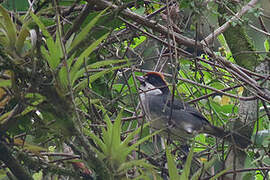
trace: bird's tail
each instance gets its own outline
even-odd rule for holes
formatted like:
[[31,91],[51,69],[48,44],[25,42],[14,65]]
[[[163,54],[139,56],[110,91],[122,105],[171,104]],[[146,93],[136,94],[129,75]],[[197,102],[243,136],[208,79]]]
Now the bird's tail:
[[233,144],[243,149],[246,148],[252,143],[250,139],[249,138],[239,134],[240,133],[234,132],[227,132],[225,131],[221,128],[211,125],[205,129],[205,132],[211,135],[215,136],[219,138],[223,138],[224,139],[232,144]]

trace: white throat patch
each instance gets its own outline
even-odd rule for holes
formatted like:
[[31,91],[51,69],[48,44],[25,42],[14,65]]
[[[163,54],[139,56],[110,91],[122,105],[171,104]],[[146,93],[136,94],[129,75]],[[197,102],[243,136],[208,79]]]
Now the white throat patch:
[[145,82],[146,85],[145,86],[141,85],[140,88],[141,92],[142,91],[141,93],[150,94],[155,95],[162,94],[162,91],[158,88],[157,88],[151,84],[147,82]]

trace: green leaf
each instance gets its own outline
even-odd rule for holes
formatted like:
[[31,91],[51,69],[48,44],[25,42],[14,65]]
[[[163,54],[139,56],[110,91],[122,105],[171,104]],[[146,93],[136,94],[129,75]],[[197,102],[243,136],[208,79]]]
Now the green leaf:
[[63,55],[61,44],[61,38],[59,37],[59,33],[57,33],[56,36],[56,40],[55,45],[57,48],[55,53],[57,53],[58,57],[61,58],[62,58],[64,54]]
[[60,53],[61,49],[61,47],[57,47],[57,46],[52,38],[47,38],[46,41],[47,46],[51,57],[50,59],[51,61],[49,63],[51,68],[54,70],[56,69],[60,62],[62,53]]
[[6,80],[0,79],[0,87],[10,87],[12,85],[11,80],[7,79],[9,80]]
[[2,3],[4,7],[11,11],[21,12],[22,11],[26,12],[29,8],[29,3],[30,5],[29,1],[23,0],[14,0],[10,1],[1,1],[1,5]]
[[139,145],[148,140],[155,135],[161,132],[162,131],[164,130],[162,128],[161,130],[155,131],[155,132],[151,134],[146,136],[143,138],[139,140],[128,148],[126,152],[128,154],[137,148]]
[[70,72],[71,80],[71,84],[73,85],[76,80],[79,76],[80,75],[77,75],[78,72],[82,65],[84,61],[95,49],[108,35],[108,33],[106,34],[101,37],[96,41],[90,45],[87,49],[85,49],[81,55],[80,55],[75,63],[71,68]]
[[39,172],[33,173],[33,179],[36,180],[42,180],[43,178],[43,174],[41,170]]
[[100,148],[101,148],[102,151],[105,152],[107,147],[106,146],[103,142],[102,139],[101,139],[98,137],[92,132],[88,129],[87,128],[83,128],[84,133],[90,137],[98,146]]
[[89,65],[89,66],[86,67],[90,69],[98,68],[109,65],[118,63],[127,62],[127,60],[103,60],[105,61],[100,61]]
[[184,180],[189,179],[190,169],[193,156],[194,151],[194,147],[192,144],[192,146],[189,153],[186,161],[184,167],[183,171],[180,177],[180,180]]
[[255,144],[256,145],[261,147],[262,146],[267,147],[270,143],[270,129],[268,130],[261,130],[252,135],[252,139]]
[[43,34],[46,38],[52,38],[51,34],[48,32],[45,26],[41,21],[34,13],[30,12],[30,14],[34,21],[38,26],[41,30]]
[[4,26],[3,22],[0,21],[0,43],[1,43],[3,47],[9,47],[9,38],[7,33],[5,29],[5,24]]
[[99,20],[100,16],[101,16],[106,12],[109,7],[105,9],[100,13],[92,20],[87,24],[87,26],[82,29],[82,30],[75,38],[72,42],[72,45],[71,43],[70,48],[68,48],[67,52],[69,52],[78,45],[81,41],[85,39],[86,36],[96,23]]
[[0,35],[0,44],[2,44],[2,46],[7,47],[9,46],[9,41],[7,37],[8,36],[3,35],[2,38]]
[[222,175],[231,169],[232,168],[228,168],[226,169],[221,171],[214,176],[215,177],[210,178],[210,180],[214,180],[218,179],[218,177],[222,176]]
[[267,38],[264,42],[265,51],[268,52],[269,52],[270,48],[269,42]]
[[129,46],[134,49],[135,48],[142,43],[147,39],[146,36],[138,36],[140,37],[135,37],[133,40],[134,42],[135,43]]
[[113,125],[112,133],[112,137],[111,142],[113,146],[117,146],[112,149],[117,149],[119,147],[121,140],[121,121],[123,110],[122,108],[118,115]]
[[70,68],[75,56],[75,54],[73,54],[67,61],[67,65],[64,64],[64,62],[59,72],[58,73],[58,81],[60,84],[60,86],[64,92],[64,93],[67,92],[68,88],[68,72],[67,67],[69,67]]
[[203,171],[209,169],[211,166],[212,168],[212,166],[216,160],[216,158],[213,158],[209,161],[204,163],[204,165],[198,170],[194,173],[191,179],[192,180],[198,180],[200,177]]
[[[42,100],[42,102],[45,98],[45,97],[38,93],[27,93],[25,96],[25,98],[29,98],[33,99]],[[33,104],[36,105],[38,104]]]
[[100,109],[102,110],[103,114],[104,120],[106,124],[107,129],[103,128],[102,127],[102,132],[103,136],[102,137],[103,141],[106,146],[106,149],[103,150],[104,154],[108,155],[110,154],[110,150],[109,147],[111,146],[111,142],[112,132],[113,125],[107,113],[107,112],[103,106],[101,104]]
[[[141,128],[138,128],[137,129],[128,134],[124,141],[122,143],[123,146],[128,146],[128,144],[137,133],[138,135],[141,130]],[[150,125],[149,121],[148,123],[144,123],[143,127],[142,128],[143,129]]]
[[9,40],[9,46],[10,48],[14,48],[15,46],[15,44],[17,36],[16,32],[16,28],[9,15],[7,10],[0,5],[0,12],[3,16],[4,20],[4,24],[3,24]]
[[6,119],[9,117],[12,112],[12,110],[8,112],[1,115],[0,118],[0,126],[5,123]]
[[170,179],[174,180],[181,179],[181,177],[179,176],[177,168],[174,161],[171,153],[168,147],[167,148],[167,144],[165,148],[166,150],[166,155],[168,166],[169,175]]
[[41,46],[41,52],[49,64],[51,68],[50,62],[54,61],[53,60],[51,57],[49,53],[44,46]]
[[217,89],[221,89],[225,88],[225,85],[221,82],[217,81],[213,81],[208,84],[211,84],[211,87],[213,87]]
[[44,55],[48,62],[50,67],[54,70],[56,69],[60,62],[62,54],[62,48],[57,46],[58,45],[54,42],[53,38],[47,30],[45,26],[37,16],[31,12],[30,14],[34,21],[39,27],[46,38],[46,43],[49,51],[48,52],[50,53],[47,53],[44,51],[45,47],[42,52],[42,53],[46,53],[42,55]]
[[68,71],[66,66],[64,65],[63,65],[58,74],[59,79],[61,88],[63,89],[61,90],[67,91],[68,89]]
[[66,42],[65,45],[66,49],[70,49],[71,44],[73,41],[75,36],[74,32]]
[[22,49],[24,45],[24,43],[26,39],[29,35],[29,31],[26,24],[24,24],[18,36],[18,38],[16,42],[16,49],[18,53],[21,53]]
[[85,68],[80,68],[82,69],[78,71],[75,76],[74,79],[78,79],[79,77],[83,76],[83,75],[86,71],[87,70],[98,68],[105,66],[119,63],[125,62],[128,60],[103,60],[105,61],[100,61],[89,65]]
[[34,13],[30,12],[30,14],[35,23],[38,25],[41,30],[43,34],[46,38],[52,38],[52,36],[50,34],[47,30],[45,26],[41,21]]
[[[89,77],[89,84],[90,83],[94,82],[96,80],[106,74],[117,69],[123,68],[124,67],[129,66],[128,62],[127,64],[120,66],[115,67],[105,70],[104,70],[100,72],[96,73],[93,75]],[[75,92],[79,92],[80,91],[87,86],[88,80],[88,79],[85,79],[83,80],[77,84],[74,88]]]
[[27,93],[25,96],[25,98],[27,98],[33,102],[30,103],[32,104],[28,106],[24,109],[25,110],[21,112],[20,115],[25,115],[30,112],[34,110],[36,110],[36,106],[41,103],[46,99],[45,97],[37,93]]
[[118,169],[117,171],[120,173],[123,171],[127,170],[135,166],[140,166],[146,168],[154,169],[154,166],[150,164],[145,162],[145,159],[141,159],[139,160],[135,160],[129,161],[125,163],[122,163]]

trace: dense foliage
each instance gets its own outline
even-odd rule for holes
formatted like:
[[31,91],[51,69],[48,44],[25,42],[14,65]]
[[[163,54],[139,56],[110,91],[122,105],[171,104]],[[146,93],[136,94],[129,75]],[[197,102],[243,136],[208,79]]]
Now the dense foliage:
[[[268,179],[270,168],[270,93],[269,89],[270,55],[269,51],[270,11],[265,4],[267,0],[259,2],[255,0],[247,1],[160,0],[147,1],[73,0],[42,0],[38,1],[6,0],[0,6],[0,179],[173,179],[214,179],[221,178],[236,179]],[[235,131],[252,140],[252,145],[243,150],[221,139],[201,134],[190,140],[189,150],[183,148],[180,142],[160,138],[159,131],[152,131],[140,107],[138,83],[134,77],[150,71],[163,71],[173,95],[192,104],[213,124],[231,131]]]

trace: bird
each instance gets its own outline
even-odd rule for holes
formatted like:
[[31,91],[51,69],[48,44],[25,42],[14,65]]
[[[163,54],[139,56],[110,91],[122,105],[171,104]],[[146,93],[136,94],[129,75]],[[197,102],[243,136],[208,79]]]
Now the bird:
[[175,98],[172,101],[172,95],[163,74],[156,72],[149,72],[142,76],[136,76],[136,78],[140,83],[139,91],[140,91],[139,95],[141,100],[142,107],[145,112],[146,120],[150,122],[150,127],[155,130],[161,130],[161,136],[174,140],[178,140],[182,142],[186,142],[197,135],[202,133],[211,135],[219,138],[223,138],[241,149],[247,148],[251,143],[250,139],[235,132],[225,131],[223,128],[214,126],[195,108],[183,101]]

